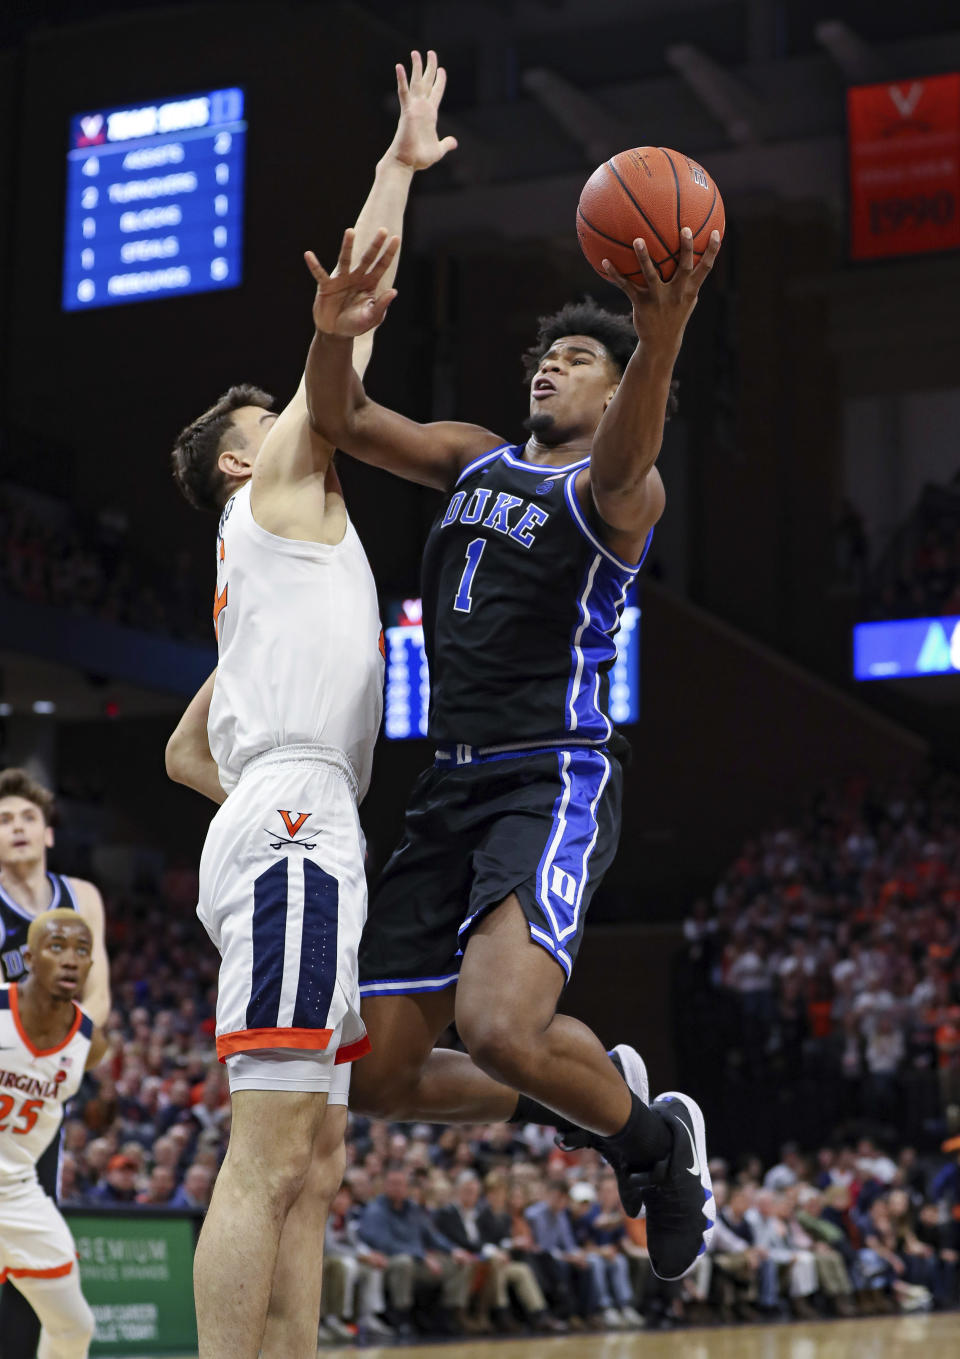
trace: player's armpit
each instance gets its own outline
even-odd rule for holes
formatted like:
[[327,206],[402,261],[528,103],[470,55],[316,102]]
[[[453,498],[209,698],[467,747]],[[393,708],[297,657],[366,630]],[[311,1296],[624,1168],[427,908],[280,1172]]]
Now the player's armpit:
[[634,485],[624,489],[610,490],[598,485],[588,471],[585,476],[589,478],[589,488],[577,487],[582,502],[585,490],[589,496],[598,519],[604,540],[617,555],[628,561],[638,561],[650,531],[662,516],[665,506],[665,490],[658,470],[654,466]]

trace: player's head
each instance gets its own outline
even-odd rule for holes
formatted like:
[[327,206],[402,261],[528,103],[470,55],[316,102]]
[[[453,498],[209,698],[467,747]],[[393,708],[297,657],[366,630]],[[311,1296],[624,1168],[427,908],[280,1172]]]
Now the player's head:
[[[536,341],[523,355],[526,378],[530,385],[530,412],[525,425],[541,442],[550,445],[592,435],[617,388],[638,342],[630,314],[610,312],[588,297],[581,301],[568,303],[551,315],[540,317]],[[674,400],[672,388],[668,414],[672,411]]]
[[10,768],[0,772],[0,867],[25,866],[43,860],[46,852],[53,844],[53,823],[55,816],[55,802],[52,793],[34,779],[24,769]]
[[272,409],[273,397],[262,389],[248,384],[239,384],[230,388],[201,416],[181,431],[174,445],[172,460],[174,478],[186,499],[196,508],[219,514],[224,504],[251,476],[260,449],[277,416]]
[[74,909],[58,908],[38,915],[29,926],[24,959],[30,970],[32,984],[51,995],[57,1001],[71,1000],[82,991],[92,964],[93,937],[85,920]]

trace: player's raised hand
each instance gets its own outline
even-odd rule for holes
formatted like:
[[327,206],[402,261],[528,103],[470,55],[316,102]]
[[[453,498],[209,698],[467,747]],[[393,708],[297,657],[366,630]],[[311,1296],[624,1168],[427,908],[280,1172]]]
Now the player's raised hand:
[[351,267],[355,231],[351,228],[345,232],[335,274],[328,274],[312,251],[305,252],[306,264],[318,286],[313,306],[313,320],[317,331],[342,337],[358,337],[377,327],[383,319],[390,304],[396,295],[396,289],[388,288],[377,297],[377,287],[393,260],[400,246],[400,237],[394,236],[388,240],[386,229],[379,230],[355,267]]
[[633,322],[639,338],[648,342],[679,345],[686,323],[696,304],[701,286],[709,275],[720,248],[721,238],[718,231],[713,231],[702,257],[697,262],[694,254],[692,230],[684,226],[680,238],[680,260],[673,275],[667,283],[662,280],[650,257],[645,241],[639,238],[633,242],[634,250],[643,277],[644,283],[634,282],[622,275],[609,260],[603,260],[603,267],[610,280],[624,292],[633,306]]
[[400,104],[400,115],[396,132],[388,154],[416,170],[423,170],[434,164],[458,145],[455,137],[449,135],[440,140],[437,133],[437,117],[446,82],[446,72],[438,63],[436,53],[430,50],[424,65],[419,51],[412,51],[409,79],[402,63],[396,66],[398,96]]

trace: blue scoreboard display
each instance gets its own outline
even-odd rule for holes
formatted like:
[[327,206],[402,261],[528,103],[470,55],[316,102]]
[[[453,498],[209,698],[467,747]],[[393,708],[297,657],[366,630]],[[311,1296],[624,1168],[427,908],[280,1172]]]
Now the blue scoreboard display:
[[859,624],[853,628],[853,658],[854,678],[859,681],[960,673],[960,616],[940,616]]
[[62,306],[66,310],[85,310],[151,298],[235,287],[241,280],[245,142],[244,95],[240,88],[227,88],[148,105],[109,109],[78,115],[71,120],[68,158]]
[[[390,610],[393,621],[385,630],[386,652],[386,684],[384,730],[388,739],[408,739],[427,736],[430,689],[429,674],[423,639],[421,600],[407,599]],[[615,724],[621,725],[636,722],[639,716],[640,642],[640,609],[632,604],[624,608],[620,629],[616,637],[617,655],[610,676],[610,715]]]

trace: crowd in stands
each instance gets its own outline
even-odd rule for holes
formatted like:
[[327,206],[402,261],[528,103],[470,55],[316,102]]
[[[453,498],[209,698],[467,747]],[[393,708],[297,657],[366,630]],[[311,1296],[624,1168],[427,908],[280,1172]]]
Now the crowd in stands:
[[685,923],[686,952],[679,980],[680,989],[710,1006],[710,1049],[731,1080],[790,1084],[805,1074],[816,1080],[820,1107],[829,1109],[831,1126],[857,1114],[908,1134],[904,1120],[916,1101],[904,1092],[928,1090],[934,1115],[960,1105],[960,789],[954,779],[942,778],[923,789],[896,789],[880,794],[858,783],[819,799],[801,824],[780,827],[747,842],[708,901],[700,901]]
[[[624,1218],[612,1175],[593,1151],[561,1151],[549,1129],[506,1125],[453,1128],[386,1124],[351,1118],[345,1183],[334,1201],[327,1231],[321,1339],[383,1339],[419,1333],[556,1332],[878,1312],[957,1305],[960,1250],[960,1138],[929,1144],[921,1155],[890,1142],[890,1156],[864,1137],[803,1153],[791,1145],[767,1172],[757,1156],[712,1164],[718,1225],[710,1251],[681,1285],[662,1284],[649,1270],[644,1221]],[[923,796],[872,798],[863,790],[820,802],[803,830],[780,831],[745,847],[708,907],[699,907],[687,925],[688,949],[709,960],[709,978],[736,998],[737,1033],[755,1062],[777,1060],[812,1041],[832,1044],[842,1068],[880,1078],[920,1053],[953,1071],[952,1023],[960,1038],[960,1010],[954,1015],[960,894],[956,789],[941,782]],[[114,1001],[110,1055],[98,1074],[89,1075],[65,1125],[62,1191],[66,1205],[170,1205],[203,1212],[226,1147],[230,1115],[227,1084],[213,1047],[217,959],[194,918],[195,873],[180,867],[167,873],[159,894],[108,903]],[[868,1088],[880,1108],[890,1092],[882,1080]],[[887,1047],[899,1055],[888,1068],[878,1058]],[[749,1033],[768,1035],[750,1047]]]
[[85,517],[72,507],[45,496],[0,486],[0,592],[37,604],[55,606],[120,625],[186,639],[208,641],[210,634],[209,611],[198,583],[198,571],[188,553],[177,553],[171,561],[154,561],[137,549],[124,516],[107,510],[92,518]]

